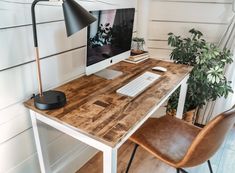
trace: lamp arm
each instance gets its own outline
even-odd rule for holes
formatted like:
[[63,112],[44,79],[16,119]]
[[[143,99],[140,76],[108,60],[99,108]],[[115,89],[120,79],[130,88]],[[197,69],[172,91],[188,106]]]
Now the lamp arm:
[[48,0],[34,0],[31,6],[31,10],[32,20],[33,33],[34,45],[36,47],[38,47],[37,31],[36,22],[35,7],[38,2],[43,1],[50,1]]
[[36,4],[41,1],[50,1],[48,0],[37,0],[33,1],[33,2],[31,6],[32,23],[33,31],[33,37],[35,50],[36,54],[36,58],[37,72],[38,81],[39,95],[42,96],[43,96],[42,83],[41,76],[40,63],[39,52],[38,47],[37,30],[36,23],[35,8]]

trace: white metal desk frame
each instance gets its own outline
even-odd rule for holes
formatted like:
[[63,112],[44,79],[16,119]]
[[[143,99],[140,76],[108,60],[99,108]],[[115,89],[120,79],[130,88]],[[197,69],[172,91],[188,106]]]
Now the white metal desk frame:
[[187,89],[187,82],[189,75],[187,75],[168,95],[163,98],[159,104],[155,105],[153,109],[147,114],[145,118],[138,123],[117,145],[113,148],[105,144],[86,135],[77,131],[75,128],[64,125],[56,121],[46,117],[42,115],[31,110],[30,111],[33,129],[36,145],[39,160],[41,171],[43,173],[50,173],[52,172],[50,168],[48,157],[48,152],[46,152],[46,146],[45,144],[41,142],[40,138],[39,129],[37,124],[37,120],[44,123],[70,136],[78,140],[103,152],[103,173],[116,173],[117,171],[117,151],[120,146],[154,113],[168,98],[181,84],[179,103],[178,104],[176,116],[181,119],[182,117]]

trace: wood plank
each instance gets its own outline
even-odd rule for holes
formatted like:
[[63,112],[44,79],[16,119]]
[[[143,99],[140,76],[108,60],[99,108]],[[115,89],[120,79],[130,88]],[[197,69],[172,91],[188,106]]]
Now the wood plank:
[[[112,66],[111,68],[122,71],[125,74],[115,80],[106,80],[94,75],[83,77],[70,82],[56,89],[65,92],[68,102],[65,107],[55,110],[42,111],[35,108],[32,99],[26,102],[25,101],[25,106],[49,118],[54,119],[66,125],[73,126],[79,131],[95,139],[105,143],[114,148],[136,124],[143,119],[154,106],[160,103],[163,98],[178,85],[191,70],[193,67],[150,59],[138,64],[132,64],[124,62],[121,62]],[[116,93],[116,90],[133,79],[147,70],[151,71],[151,68],[158,65],[165,67],[169,70],[165,74],[161,73],[162,77],[153,85],[147,90],[135,98],[120,95]],[[98,102],[104,104],[96,104]]]

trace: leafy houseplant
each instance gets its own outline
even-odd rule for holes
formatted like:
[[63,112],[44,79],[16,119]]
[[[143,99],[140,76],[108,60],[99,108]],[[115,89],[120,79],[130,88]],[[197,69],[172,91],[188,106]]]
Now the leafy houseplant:
[[[228,64],[232,63],[232,60],[230,50],[225,49],[221,50],[214,44],[208,43],[202,38],[203,34],[201,32],[194,29],[192,29],[188,32],[192,35],[187,38],[183,38],[179,36],[174,35],[173,33],[169,33],[168,43],[173,49],[170,58],[176,63],[184,64],[189,65],[194,67],[187,82],[188,84],[188,88],[186,97],[184,113],[193,109],[199,108],[206,104],[207,101],[213,101],[222,96],[227,97],[229,92],[233,92],[229,82],[224,75],[224,67]],[[177,108],[179,95],[179,89],[177,89],[175,93],[171,96],[168,102],[167,109],[168,112],[172,112]]]
[[145,42],[144,38],[134,37],[132,40],[132,53],[136,54],[140,54],[144,52],[144,50],[143,46],[145,43]]

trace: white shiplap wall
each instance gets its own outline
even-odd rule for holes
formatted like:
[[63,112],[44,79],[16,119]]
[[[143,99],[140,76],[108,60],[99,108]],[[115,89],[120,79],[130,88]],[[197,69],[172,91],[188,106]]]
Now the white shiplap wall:
[[[37,92],[37,84],[34,57],[30,8],[32,0],[10,0],[6,1],[0,1],[0,96],[0,173],[35,173],[40,172],[28,110],[23,107],[22,102],[30,98],[33,93]],[[65,82],[84,74],[85,67],[86,41],[86,31],[85,29],[69,38],[66,37],[63,19],[63,13],[60,3],[40,3],[37,8],[38,33],[42,72],[44,90],[58,86]],[[95,153],[95,150],[45,125],[41,125],[44,133],[43,138],[44,142],[47,143],[48,152],[51,166],[54,172],[73,172],[79,168],[90,157]],[[128,7],[133,7],[137,6],[136,0],[104,0],[100,1],[96,0],[78,0],[78,2],[88,10],[106,9]],[[58,170],[62,167],[62,171]]]
[[[37,85],[34,60],[34,55],[32,35],[30,11],[30,5],[33,0],[9,0],[7,1],[0,1],[0,106],[0,173],[35,173],[39,172],[38,162],[34,142],[28,111],[22,106],[22,102],[30,97],[32,93],[37,92]],[[149,52],[156,57],[168,59],[170,51],[166,41],[168,32],[173,32],[177,34],[183,35],[192,27],[200,29],[211,42],[218,42],[231,16],[231,0],[173,0],[169,1],[165,0],[139,0],[139,9],[137,14],[141,20],[136,25],[135,30],[140,30],[140,36],[147,34]],[[49,5],[45,3],[37,6],[37,20],[42,23],[38,25],[39,43],[41,57],[47,57],[42,60],[43,85],[45,89],[55,87],[84,73],[85,61],[85,49],[86,35],[84,30],[70,38],[66,38],[61,7],[57,4]],[[68,136],[64,135],[49,127],[45,126],[44,140],[48,145],[50,162],[53,170],[63,167],[62,172],[72,172],[84,163],[95,151],[83,144],[76,141]],[[93,0],[84,0],[78,2],[89,10],[136,6],[135,0],[101,0],[104,2]],[[70,155],[74,157],[66,162],[62,160]],[[66,165],[71,160],[70,166]],[[145,5],[149,5],[147,9]],[[142,15],[146,10],[146,14]]]
[[[138,33],[140,37],[144,37],[147,42],[146,46],[152,58],[168,60],[170,59],[171,48],[167,45],[168,33],[172,32],[177,35],[186,36],[188,35],[188,31],[192,28],[198,29],[204,33],[204,37],[207,41],[215,43],[219,42],[227,27],[229,22],[232,17],[232,0],[138,0],[140,9],[138,15]],[[160,116],[164,115],[166,111],[165,107],[166,103],[157,111],[157,115]]]
[[151,55],[163,59],[169,59],[169,55],[171,51],[167,44],[168,33],[172,32],[178,35],[186,36],[191,28],[197,29],[203,32],[206,40],[210,42],[218,43],[222,36],[232,16],[232,0],[150,0],[149,13],[149,18],[148,47]]

